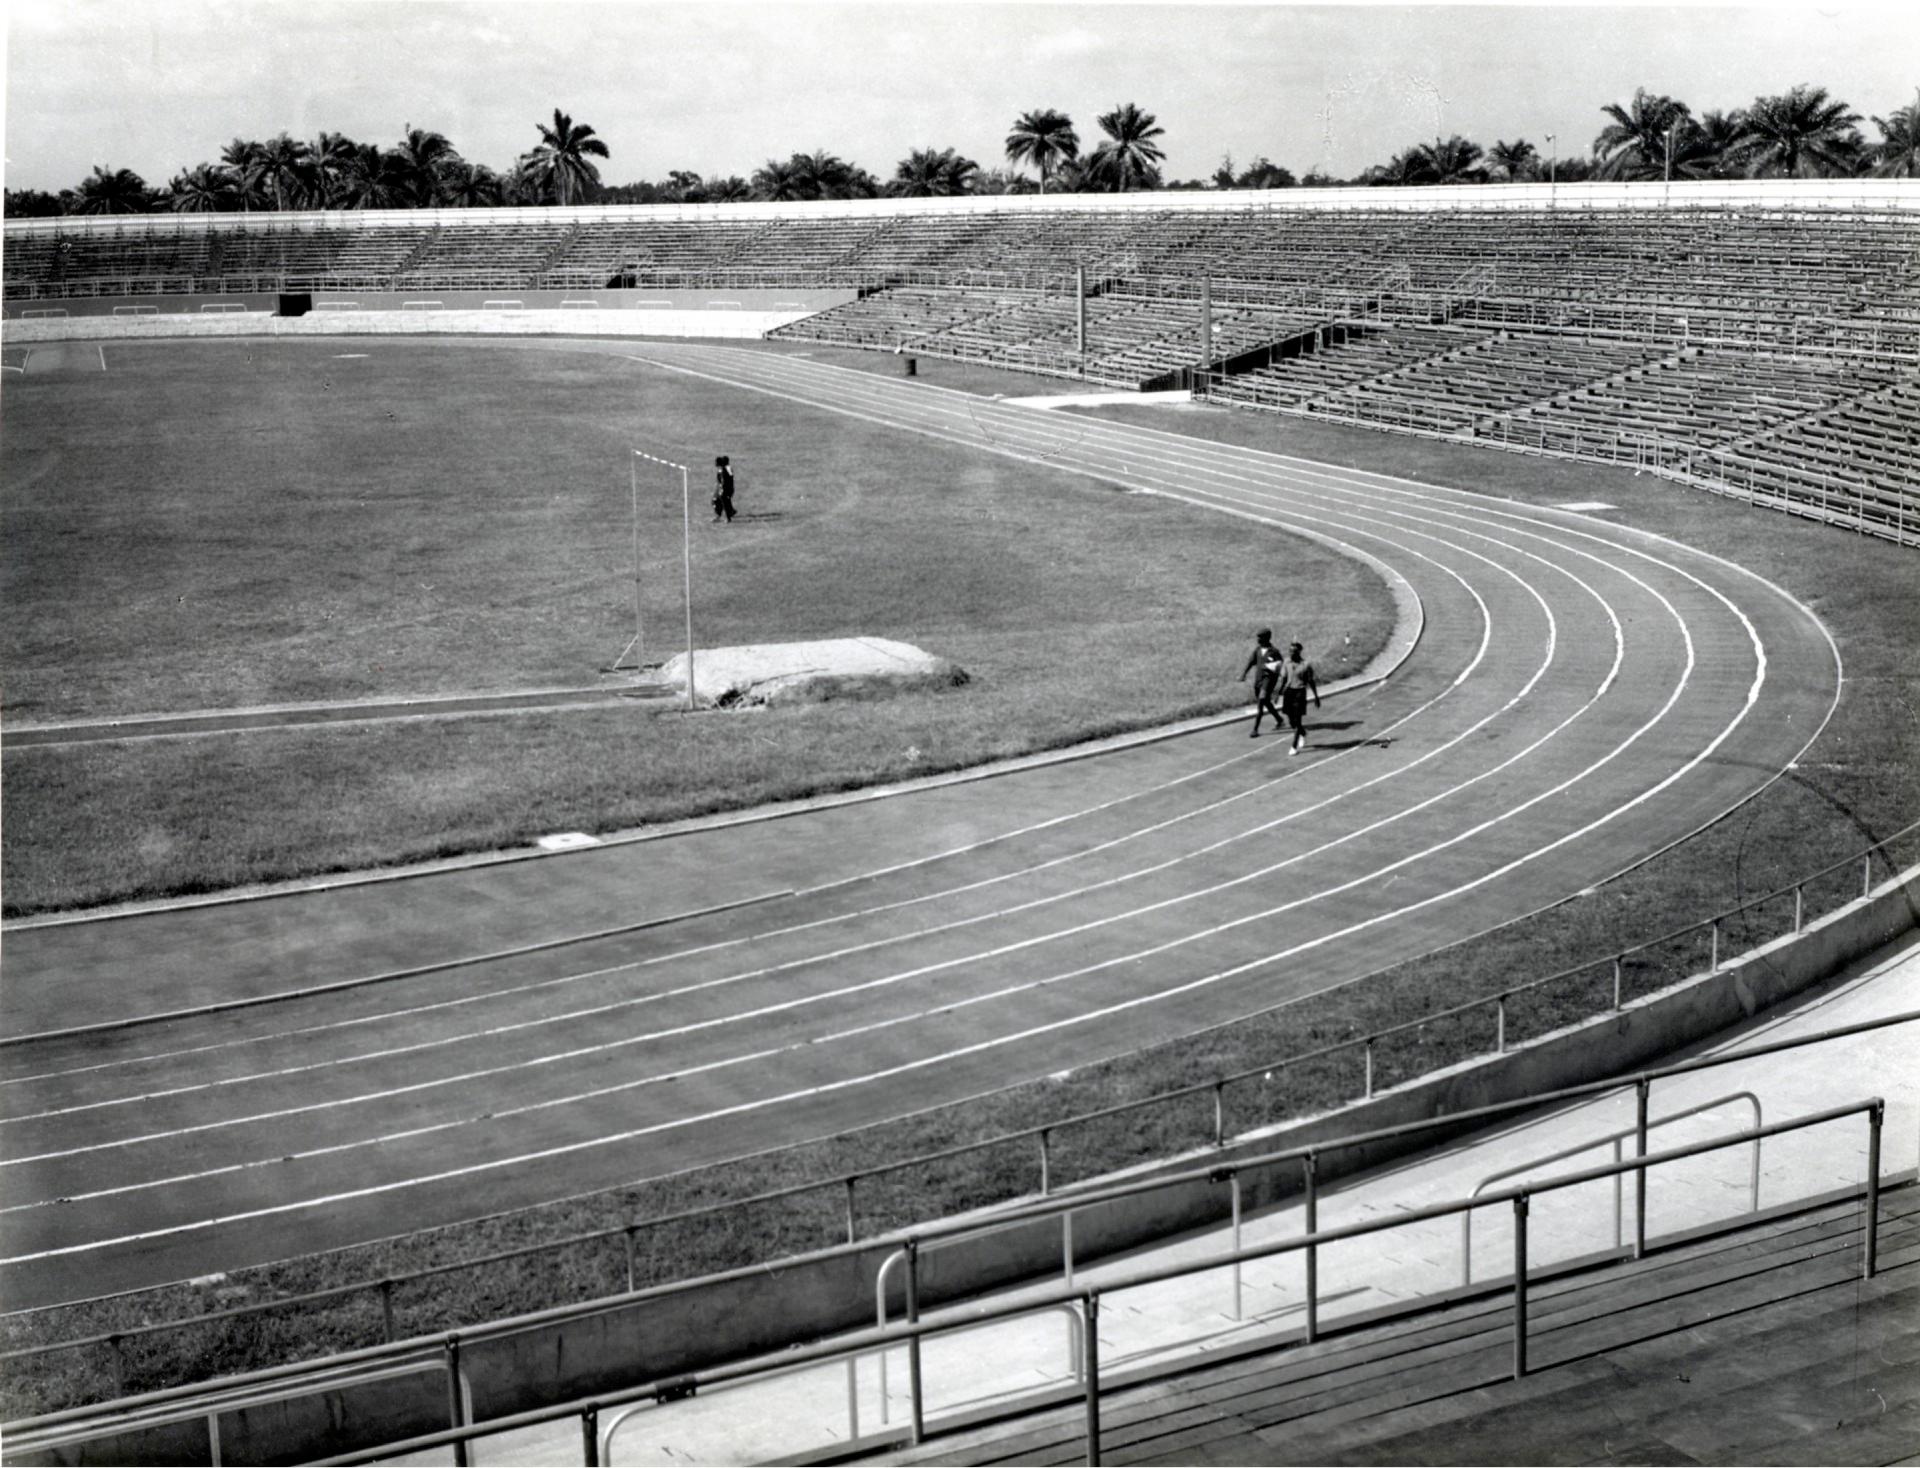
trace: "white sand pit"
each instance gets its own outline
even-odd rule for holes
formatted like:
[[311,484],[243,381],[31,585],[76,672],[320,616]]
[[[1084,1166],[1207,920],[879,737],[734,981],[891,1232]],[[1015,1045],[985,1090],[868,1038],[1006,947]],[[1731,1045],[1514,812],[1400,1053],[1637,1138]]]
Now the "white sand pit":
[[[702,707],[719,708],[847,698],[852,699],[884,697],[895,693],[961,685],[969,676],[952,661],[905,643],[883,638],[844,638],[815,641],[763,644],[696,650],[694,657],[695,704]],[[684,692],[687,682],[687,655],[682,653],[665,662],[658,675],[661,681]]]

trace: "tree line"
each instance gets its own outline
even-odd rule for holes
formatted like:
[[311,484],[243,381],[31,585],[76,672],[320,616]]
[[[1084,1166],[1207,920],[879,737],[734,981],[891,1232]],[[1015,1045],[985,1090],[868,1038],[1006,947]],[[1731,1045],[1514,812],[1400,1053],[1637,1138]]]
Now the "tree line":
[[1055,109],[1037,109],[1018,116],[1005,139],[1004,168],[986,168],[952,148],[911,150],[886,181],[824,149],[768,160],[748,178],[673,170],[662,180],[607,186],[594,160],[612,156],[595,130],[556,108],[551,123],[536,123],[539,141],[503,173],[465,159],[442,133],[410,126],[391,149],[326,131],[310,142],[282,133],[265,142],[236,138],[213,161],[180,170],[164,187],[152,187],[134,171],[99,166],[73,189],[5,191],[8,217],[134,213],[765,201],[1046,193],[1565,181],[1920,176],[1920,100],[1871,119],[1881,136],[1870,142],[1859,129],[1863,117],[1820,87],[1802,85],[1735,110],[1696,113],[1684,102],[1640,88],[1629,102],[1605,105],[1606,123],[1585,153],[1556,154],[1557,137],[1545,134],[1546,152],[1525,138],[1483,145],[1458,135],[1414,144],[1349,179],[1311,170],[1303,179],[1262,155],[1241,169],[1228,156],[1207,179],[1166,180],[1158,119],[1129,101],[1096,118],[1101,138],[1086,152],[1071,117]]

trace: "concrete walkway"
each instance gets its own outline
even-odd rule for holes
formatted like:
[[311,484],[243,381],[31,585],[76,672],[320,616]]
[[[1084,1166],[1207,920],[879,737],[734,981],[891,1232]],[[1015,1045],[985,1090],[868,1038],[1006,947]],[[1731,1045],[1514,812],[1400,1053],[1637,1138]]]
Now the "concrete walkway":
[[[905,1352],[812,1369],[641,1411],[618,1432],[610,1463],[742,1463],[798,1454],[847,1440],[851,1410],[863,1435],[906,1420],[909,1413]],[[1891,1176],[1920,1162],[1920,1033],[1902,1025],[1832,1043],[1674,1078],[1652,1089],[1655,1151],[1751,1127],[1756,1103],[1768,1124],[1878,1094],[1888,1102],[1881,1172]],[[1625,1089],[1523,1120],[1345,1183],[1322,1194],[1319,1222],[1327,1229],[1466,1197],[1494,1173],[1508,1184],[1610,1161],[1610,1136],[1634,1126],[1634,1093]],[[1102,1375],[1147,1366],[1189,1363],[1301,1323],[1304,1263],[1296,1255],[1229,1270],[1103,1296],[1099,1343]],[[927,1422],[1072,1380],[1070,1319],[1050,1312],[928,1342],[923,1353]],[[1458,1218],[1418,1224],[1320,1251],[1320,1319],[1324,1324],[1457,1286],[1463,1282],[1463,1236]],[[1920,1007],[1919,934],[1849,970],[1814,996],[1701,1047],[1699,1053],[1723,1053]],[[1650,1240],[1734,1217],[1753,1204],[1753,1153],[1740,1147],[1673,1165],[1650,1179],[1647,1207]],[[1758,1162],[1758,1207],[1767,1208],[1865,1181],[1866,1128],[1852,1121],[1767,1140]],[[1633,1228],[1631,1183],[1616,1217],[1610,1182],[1535,1198],[1530,1222],[1530,1263],[1535,1269],[1613,1246]],[[571,1464],[581,1461],[577,1422],[477,1443],[476,1463]],[[1110,1281],[1157,1265],[1216,1254],[1232,1246],[1224,1227],[1077,1271],[1079,1282]],[[1483,1280],[1511,1271],[1511,1212],[1502,1205],[1473,1216],[1472,1277]],[[1303,1233],[1301,1208],[1289,1205],[1246,1219],[1241,1234],[1247,1247]],[[1060,1284],[1058,1276],[994,1297],[1013,1300]],[[1558,1162],[1525,1169],[1527,1162],[1575,1147],[1586,1149]]]

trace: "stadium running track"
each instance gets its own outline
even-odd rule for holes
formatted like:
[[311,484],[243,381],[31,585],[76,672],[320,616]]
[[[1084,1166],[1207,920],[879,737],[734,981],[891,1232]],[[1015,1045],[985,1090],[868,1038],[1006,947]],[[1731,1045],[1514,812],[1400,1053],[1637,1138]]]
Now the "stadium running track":
[[1831,716],[1841,679],[1837,648],[1810,612],[1773,585],[1711,554],[1588,516],[1350,471],[1091,418],[1062,415],[758,350],[603,340],[511,345],[608,354],[609,370],[683,373],[1106,480],[1316,536],[1369,558],[1418,597],[1419,643],[1389,677],[1327,701],[1305,756],[1238,720],[1073,761],[542,858],[8,933],[0,1123],[0,1287],[11,1310],[68,1301],[351,1244],[633,1182],[826,1135],[1055,1074],[1338,986],[1575,895],[1707,825],[1787,769]]

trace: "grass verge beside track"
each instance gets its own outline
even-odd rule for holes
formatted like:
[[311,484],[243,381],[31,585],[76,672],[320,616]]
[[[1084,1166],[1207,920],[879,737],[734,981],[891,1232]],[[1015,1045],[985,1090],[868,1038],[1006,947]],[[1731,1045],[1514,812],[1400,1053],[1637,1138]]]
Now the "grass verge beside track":
[[[1846,679],[1837,715],[1798,767],[1716,825],[1591,894],[1455,947],[1202,1037],[813,1145],[651,1184],[194,1285],[7,1322],[6,1344],[66,1338],[415,1270],[869,1168],[1034,1126],[1278,1060],[1620,950],[1787,883],[1920,817],[1920,709],[1920,579],[1912,552],[1621,471],[1514,456],[1329,425],[1200,410],[1125,410],[1151,424],[1543,504],[1598,500],[1618,506],[1612,517],[1715,551],[1776,581],[1813,606],[1842,646]],[[363,1293],[355,1303],[192,1329],[130,1351],[134,1390],[374,1342],[381,1328],[377,1297]],[[461,1270],[401,1290],[395,1300],[400,1332],[420,1333],[623,1288],[619,1242]],[[640,1233],[639,1275],[646,1282],[684,1277],[835,1242],[844,1228],[842,1196],[826,1189],[795,1203],[757,1207]],[[1023,1142],[892,1175],[859,1189],[862,1234],[1018,1195],[1035,1186],[1032,1144]],[[1211,1104],[1185,1103],[1063,1133],[1051,1156],[1056,1182],[1080,1178],[1201,1144],[1210,1130]],[[1285,1069],[1230,1116],[1232,1129],[1324,1110],[1356,1094],[1358,1060],[1352,1055]],[[1484,1015],[1430,1026],[1380,1051],[1380,1085],[1486,1051],[1490,1021]],[[7,1410],[16,1414],[104,1390],[101,1351],[9,1376]],[[1591,1012],[1605,999],[1590,985],[1572,985],[1513,1005],[1509,1038],[1532,1036]],[[1671,952],[1628,967],[1626,995],[1648,992],[1705,955]],[[1724,936],[1730,952],[1779,930],[1736,921]],[[1847,873],[1813,899],[1829,907],[1857,877]]]
[[[600,832],[924,775],[1234,707],[1247,692],[1233,677],[1260,622],[1313,640],[1328,678],[1362,667],[1390,634],[1393,604],[1374,573],[1312,544],[1113,486],[596,354],[359,339],[286,343],[138,343],[117,348],[113,372],[31,377],[8,391],[0,556],[9,605],[0,638],[10,720],[38,722],[156,712],[591,684],[634,632],[630,447],[692,466],[695,641],[702,646],[854,636],[894,637],[955,660],[973,679],[964,689],[695,717],[625,708],[14,749],[5,758],[4,892],[8,916],[191,893],[520,846],[551,831]],[[643,464],[639,487],[640,576],[649,661],[681,646],[681,488],[679,474]],[[739,466],[741,519],[716,526],[704,505],[714,452]],[[1290,575],[1272,574],[1283,543]]]

